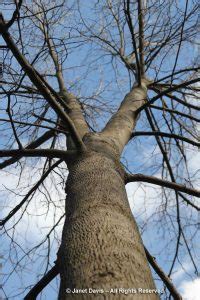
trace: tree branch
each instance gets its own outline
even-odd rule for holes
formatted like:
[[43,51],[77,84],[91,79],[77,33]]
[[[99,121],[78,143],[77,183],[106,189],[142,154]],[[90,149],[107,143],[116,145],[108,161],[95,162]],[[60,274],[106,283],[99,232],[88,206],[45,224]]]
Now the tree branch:
[[139,50],[140,64],[140,68],[141,76],[144,76],[145,70],[144,53],[144,23],[143,6],[143,2],[142,0],[138,0],[138,11],[139,29]]
[[[175,91],[181,88],[183,88],[189,85],[196,83],[200,81],[200,78],[196,78],[194,79],[193,79],[189,81],[183,82],[177,85],[170,87],[163,91],[162,91],[156,96],[151,99],[143,105],[142,106],[138,108],[137,113],[139,113],[143,110],[148,107],[161,97],[170,93],[171,92]],[[185,102],[181,103],[186,105],[188,103],[183,103]]]
[[[200,66],[196,67],[181,69],[173,73],[173,75],[176,75],[187,72],[193,72],[191,71],[198,72],[200,68]],[[167,75],[167,76],[161,78],[155,81],[154,84],[156,84],[165,80],[171,77],[171,75]]]
[[[8,119],[0,118],[0,121],[5,122],[11,123],[12,125],[15,124],[24,125],[32,127],[32,126],[35,127],[47,129],[54,131],[55,133],[57,132],[65,134],[67,133],[66,130],[62,130],[60,127],[62,126],[59,126],[59,128],[53,128],[49,126],[44,125],[40,125],[32,123],[20,121],[14,120],[12,118],[12,121]],[[37,116],[38,119],[48,122],[50,122],[56,125],[56,126],[60,125],[50,120],[48,120],[45,118],[35,115],[32,116]]]
[[119,150],[120,154],[124,147],[130,139],[131,133],[135,127],[138,117],[137,110],[145,103],[147,95],[146,81],[142,78],[142,86],[134,86],[131,90],[124,98],[118,110],[111,118],[106,125],[101,134],[106,137],[112,138],[110,139],[115,142],[116,146]]
[[137,72],[138,82],[140,86],[141,84],[141,75],[140,64],[137,51],[137,47],[135,37],[134,26],[133,26],[131,14],[130,9],[130,0],[124,1],[124,11],[127,23],[131,34],[133,49],[135,55],[137,70],[136,74]]
[[170,279],[163,271],[157,263],[155,258],[151,255],[145,247],[144,248],[147,258],[148,261],[154,270],[158,275],[166,286],[169,291],[175,300],[181,300],[182,298],[181,296],[173,284]]
[[[185,101],[184,101],[176,96],[171,94],[172,93],[166,93],[165,96],[171,99],[176,101],[181,104],[189,108],[190,108],[200,111],[200,107],[194,105]],[[166,91],[167,90],[163,90],[163,86],[161,85],[159,86],[158,84],[158,88],[150,87],[151,90],[155,91],[158,95],[159,96],[162,91]]]
[[19,50],[8,32],[2,15],[0,13],[0,32],[7,45],[12,52],[14,56],[25,72],[29,77],[32,82],[38,89],[49,104],[63,121],[64,123],[68,124],[72,137],[77,148],[83,150],[86,148],[75,127],[71,119],[66,113],[63,108],[66,106],[62,99],[59,98],[60,103],[59,103],[46,84],[44,79],[41,79],[41,77],[38,73],[30,64]]
[[137,136],[158,136],[170,138],[178,139],[193,145],[194,146],[200,147],[200,142],[196,142],[188,138],[184,137],[183,136],[171,133],[167,133],[158,131],[146,132],[142,131],[138,131],[133,133],[132,132],[131,138],[133,138]]
[[40,157],[57,158],[61,158],[66,161],[72,158],[78,152],[74,151],[66,151],[54,149],[18,149],[16,150],[0,150],[0,157],[22,157]]
[[[47,141],[54,136],[55,132],[52,130],[50,130],[46,132],[36,140],[32,142],[27,146],[26,145],[25,150],[28,149],[34,149],[38,147]],[[17,157],[13,157],[1,163],[0,164],[0,169],[2,169],[16,162],[21,158],[22,158],[22,155],[18,155]]]
[[[51,36],[49,30],[49,26],[46,12],[43,6],[42,5],[43,14],[39,14],[37,18],[39,22],[39,27],[46,41],[49,52],[55,67],[57,80],[58,80],[59,90],[59,101],[63,101],[64,99],[65,104],[65,108],[67,112],[69,117],[70,117],[79,133],[79,134],[82,138],[89,130],[81,109],[81,107],[78,100],[75,95],[74,96],[71,92],[70,94],[65,86],[65,84],[63,74],[62,65],[59,61],[59,55],[56,49],[53,38]],[[47,82],[44,83],[57,99],[58,95],[51,86],[47,86]],[[40,76],[40,74],[37,75]]]
[[153,105],[151,105],[150,108],[151,108],[163,111],[164,112],[168,112],[170,113],[179,115],[192,120],[199,123],[200,121],[200,119],[188,114],[172,109],[170,109],[166,107],[163,107],[165,108],[159,106]]
[[40,292],[56,277],[59,273],[59,270],[57,264],[54,264],[56,265],[52,267],[52,269],[47,272],[39,281],[29,292],[25,297],[24,300],[35,300]]
[[[140,174],[126,174],[125,178],[125,182],[127,183],[141,181],[169,188],[174,190],[177,191],[183,192],[193,196],[199,197],[200,199],[200,190],[193,189],[177,183],[165,180],[151,176]],[[197,209],[200,210],[200,208]]]
[[20,15],[20,9],[22,5],[23,0],[19,0],[19,3],[17,3],[17,0],[15,1],[16,7],[16,8],[13,14],[11,19],[9,19],[11,20],[7,22],[6,27],[8,28],[12,26],[15,21]]

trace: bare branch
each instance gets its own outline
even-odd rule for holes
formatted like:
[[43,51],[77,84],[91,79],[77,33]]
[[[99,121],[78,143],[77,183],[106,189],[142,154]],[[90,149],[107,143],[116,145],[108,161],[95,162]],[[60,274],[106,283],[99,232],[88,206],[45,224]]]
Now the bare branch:
[[[178,89],[186,87],[195,83],[200,82],[200,78],[196,78],[189,81],[186,81],[174,86],[170,87],[163,91],[162,91],[156,96],[151,99],[142,106],[139,109],[138,107],[137,113],[141,112],[143,110],[148,107],[161,97],[170,93],[171,92],[178,90]],[[183,102],[184,105],[185,103],[185,105],[188,103]]]
[[144,76],[145,71],[144,54],[144,23],[143,6],[143,2],[142,0],[138,0],[138,12],[139,30],[139,48],[140,64],[140,68],[141,76]]
[[[193,72],[198,72],[200,68],[199,66],[197,67],[187,68],[179,70],[173,73],[174,76],[182,73],[190,72],[195,71]],[[171,75],[166,76],[159,79],[154,82],[156,84],[165,80],[171,77]]]
[[[26,122],[14,120],[12,118],[12,121],[7,119],[1,118],[0,117],[0,121],[11,123],[12,125],[17,124],[36,127],[47,129],[53,131],[54,133],[59,132],[65,134],[67,133],[65,128],[65,130],[63,129],[62,131],[61,127],[63,127],[59,124],[55,124],[56,123],[52,121],[50,122],[54,124],[57,126],[59,125],[59,126],[57,129],[56,127],[54,128],[44,125],[35,124],[30,122]],[[43,120],[47,122],[47,119],[43,118],[39,116],[38,117],[37,115],[38,119]]]
[[175,300],[182,300],[182,296],[179,293],[176,288],[173,284],[170,279],[164,272],[157,263],[155,258],[150,254],[146,247],[144,247],[145,252],[148,260],[150,264],[154,270],[158,275],[166,286],[169,291]]
[[130,0],[124,0],[124,10],[128,26],[131,34],[133,49],[135,55],[137,70],[138,82],[140,86],[141,83],[141,77],[140,62],[138,57],[136,41],[135,36],[134,28],[131,15],[130,8]]
[[0,157],[19,157],[17,156],[24,157],[40,157],[57,158],[61,158],[66,161],[70,159],[75,156],[77,152],[75,151],[66,151],[54,149],[19,149],[15,150],[0,150]]
[[29,292],[25,297],[24,300],[35,300],[39,294],[59,273],[58,265],[56,263],[55,266],[51,267],[53,268],[47,272],[39,281]]
[[150,108],[151,108],[163,111],[164,113],[165,111],[170,113],[179,115],[192,120],[199,123],[200,121],[200,119],[193,116],[194,115],[187,114],[177,110],[167,108],[167,107],[164,108],[159,106],[153,105],[151,105]]
[[[55,135],[55,132],[52,130],[50,130],[44,133],[44,134],[34,141],[29,144],[29,145],[24,148],[26,149],[34,149],[38,147],[47,141]],[[24,155],[17,155],[17,157],[15,157],[15,156],[1,163],[0,164],[0,169],[2,169],[18,161]]]
[[196,142],[190,139],[183,136],[171,133],[167,133],[158,131],[147,132],[141,131],[135,131],[137,132],[133,132],[133,135],[132,133],[131,138],[133,138],[137,136],[160,136],[170,138],[178,139],[190,144],[197,147],[200,147],[200,142]]
[[[125,182],[127,183],[141,181],[146,182],[164,187],[166,187],[174,190],[177,191],[183,192],[193,196],[199,197],[200,199],[200,190],[193,189],[177,183],[165,180],[151,176],[140,174],[127,174],[126,177]],[[200,210],[200,208],[197,209]]]
[[[41,81],[41,76],[38,76],[38,72],[36,72],[19,50],[8,32],[2,15],[0,15],[0,31],[2,35],[8,46],[19,63],[31,80],[40,91],[49,104],[55,111],[62,120],[68,124],[70,132],[71,132],[74,142],[78,148],[79,149],[85,149],[85,146],[76,129],[73,123],[69,117],[62,108],[60,104],[57,102],[55,98],[44,83],[44,79],[42,80]],[[63,104],[63,101],[61,101],[61,104]]]
[[12,26],[16,19],[19,18],[20,14],[20,9],[22,5],[23,0],[19,0],[19,2],[18,4],[17,2],[18,0],[15,0],[16,8],[13,14],[11,19],[6,23],[6,27],[8,28]]

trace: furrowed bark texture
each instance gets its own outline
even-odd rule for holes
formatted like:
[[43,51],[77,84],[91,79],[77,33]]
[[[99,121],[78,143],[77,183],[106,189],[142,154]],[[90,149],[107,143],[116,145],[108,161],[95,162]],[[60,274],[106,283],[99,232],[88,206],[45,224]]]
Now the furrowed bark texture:
[[149,300],[160,299],[156,294],[130,294],[126,296],[122,294],[111,294],[107,293],[101,294],[69,294],[64,291],[68,288],[73,289],[84,289],[88,288],[109,290],[112,288],[134,288],[155,289],[155,287],[143,247],[142,241],[136,224],[131,213],[125,189],[123,174],[123,170],[116,158],[115,151],[111,151],[111,146],[104,138],[100,139],[100,134],[94,134],[92,139],[92,134],[87,134],[85,141],[87,148],[89,148],[88,152],[80,156],[69,165],[69,175],[66,187],[67,196],[66,201],[66,219],[63,231],[62,242],[58,257],[61,279],[59,300],[70,299],[128,299]]

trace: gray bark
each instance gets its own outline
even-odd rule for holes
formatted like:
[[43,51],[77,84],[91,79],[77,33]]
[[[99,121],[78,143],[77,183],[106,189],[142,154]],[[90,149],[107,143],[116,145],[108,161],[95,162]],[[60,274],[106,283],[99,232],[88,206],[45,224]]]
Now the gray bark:
[[125,189],[123,171],[117,158],[116,149],[109,143],[107,139],[101,138],[101,134],[87,134],[84,140],[89,151],[81,155],[69,165],[69,175],[66,188],[67,195],[66,202],[66,219],[63,231],[62,242],[58,257],[60,269],[61,280],[59,300],[70,299],[89,299],[87,298],[104,299],[159,299],[158,295],[152,294],[130,294],[126,296],[122,294],[73,294],[64,292],[68,288],[87,289],[91,288],[109,290],[113,288],[155,289],[155,287],[137,226],[132,215],[129,205]]

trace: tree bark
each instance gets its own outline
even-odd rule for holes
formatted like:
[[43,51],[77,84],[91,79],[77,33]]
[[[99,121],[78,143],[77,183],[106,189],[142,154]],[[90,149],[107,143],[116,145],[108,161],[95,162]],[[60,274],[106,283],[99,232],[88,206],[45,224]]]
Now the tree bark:
[[70,299],[86,299],[90,298],[101,299],[142,299],[149,300],[159,299],[158,295],[154,294],[129,294],[126,296],[123,294],[102,293],[96,294],[80,294],[66,293],[66,289],[74,290],[74,288],[81,289],[101,289],[108,291],[113,288],[151,289],[155,289],[155,287],[137,226],[130,209],[125,188],[124,173],[115,153],[107,141],[100,138],[100,134],[87,134],[85,141],[86,145],[89,150],[70,163],[69,168],[69,174],[66,187],[67,196],[66,201],[66,219],[63,231],[61,247],[58,254],[58,258],[61,280],[59,296],[59,300]]
[[138,117],[137,111],[141,106],[145,104],[147,96],[147,89],[148,81],[144,78],[143,78],[140,86],[137,85],[133,87],[129,93],[127,93],[120,106],[117,112],[114,114],[106,125],[101,134],[105,137],[109,137],[115,147],[118,151],[119,155],[121,154],[125,146],[129,141],[135,127]]

